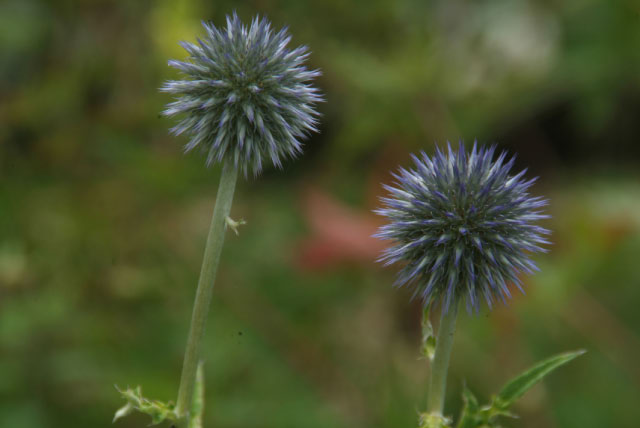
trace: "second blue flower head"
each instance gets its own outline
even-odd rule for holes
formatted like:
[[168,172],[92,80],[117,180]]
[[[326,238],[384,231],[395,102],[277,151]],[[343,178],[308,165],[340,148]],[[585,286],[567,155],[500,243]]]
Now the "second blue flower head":
[[390,221],[379,229],[377,237],[393,241],[393,246],[385,250],[380,260],[389,264],[400,262],[404,264],[398,276],[397,285],[414,284],[416,293],[428,304],[440,299],[446,311],[452,304],[464,299],[468,309],[478,309],[481,297],[491,306],[496,298],[504,301],[511,296],[508,284],[512,283],[521,289],[520,272],[531,273],[538,268],[528,257],[529,253],[546,251],[540,246],[549,242],[544,238],[550,232],[534,223],[547,217],[541,210],[548,202],[542,198],[529,195],[528,190],[536,179],[523,179],[526,170],[514,175],[509,175],[515,158],[507,159],[504,151],[494,161],[495,147],[479,149],[475,143],[470,153],[466,151],[463,144],[454,152],[448,143],[446,153],[438,149],[432,158],[423,152],[420,157],[414,156],[415,169],[400,169],[393,186],[384,186],[390,195],[382,199],[383,207],[376,212]]

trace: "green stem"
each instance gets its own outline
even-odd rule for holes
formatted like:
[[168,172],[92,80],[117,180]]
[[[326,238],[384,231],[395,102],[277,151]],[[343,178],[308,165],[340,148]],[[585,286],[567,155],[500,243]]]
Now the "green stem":
[[231,162],[227,162],[223,165],[215,206],[206,244],[193,310],[190,328],[181,377],[176,408],[178,416],[185,419],[188,424],[188,412],[191,407],[202,340],[213,292],[214,285],[224,240],[224,235],[226,223],[226,219],[230,212],[237,178],[237,169]]
[[447,311],[442,313],[442,315],[437,337],[435,351],[431,367],[431,373],[427,406],[427,412],[432,414],[443,415],[446,387],[447,372],[454,338],[458,306],[457,304],[452,304]]

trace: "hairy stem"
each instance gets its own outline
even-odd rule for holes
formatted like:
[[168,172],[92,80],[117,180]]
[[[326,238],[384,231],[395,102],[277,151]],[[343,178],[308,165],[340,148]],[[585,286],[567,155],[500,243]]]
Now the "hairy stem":
[[437,337],[435,351],[431,367],[431,373],[427,403],[427,412],[439,415],[443,415],[446,387],[446,382],[449,363],[454,337],[458,307],[456,303],[449,307],[447,311],[443,311]]
[[200,357],[200,350],[209,309],[224,239],[227,218],[231,208],[237,177],[237,169],[231,162],[225,162],[222,171],[215,206],[206,244],[193,310],[190,328],[181,377],[176,408],[178,416],[185,419],[185,427],[189,417],[188,412],[191,407],[198,364]]

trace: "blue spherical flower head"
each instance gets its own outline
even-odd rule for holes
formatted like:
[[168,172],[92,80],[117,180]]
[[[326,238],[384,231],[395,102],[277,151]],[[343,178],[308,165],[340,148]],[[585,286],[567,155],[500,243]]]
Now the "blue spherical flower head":
[[467,153],[462,143],[455,153],[448,143],[448,151],[444,153],[438,149],[432,159],[423,152],[420,157],[412,156],[416,169],[400,169],[393,186],[384,186],[391,196],[381,198],[384,207],[375,212],[388,218],[389,223],[381,227],[375,236],[394,241],[394,245],[386,250],[380,259],[388,264],[403,262],[404,266],[399,273],[396,285],[411,283],[415,286],[415,294],[420,296],[426,305],[440,300],[445,310],[464,298],[468,310],[478,310],[481,296],[491,308],[495,298],[504,301],[511,296],[507,283],[513,283],[522,291],[519,272],[531,273],[538,269],[527,254],[546,251],[539,245],[548,243],[544,237],[551,232],[533,223],[548,216],[540,212],[547,200],[529,195],[528,190],[536,179],[523,180],[526,170],[514,175],[509,175],[515,158],[506,161],[506,152],[501,153],[494,161],[495,147],[478,149],[475,143],[471,152]]
[[316,130],[318,113],[314,108],[315,103],[323,101],[317,90],[308,82],[320,74],[318,70],[309,70],[303,65],[309,54],[304,46],[292,50],[286,47],[291,39],[286,28],[274,33],[268,20],[255,17],[250,26],[244,26],[235,13],[231,17],[227,16],[227,28],[219,29],[210,23],[203,23],[207,36],[195,43],[180,43],[190,55],[187,61],[169,61],[169,65],[179,70],[186,79],[166,82],[160,90],[176,95],[176,100],[168,105],[162,114],[169,116],[184,114],[184,118],[171,130],[175,135],[186,134],[191,138],[184,151],[200,147],[206,155],[207,166],[214,162],[229,161],[246,173],[250,170],[256,175],[261,171],[266,160],[280,167],[284,158],[296,156],[302,152],[301,139]]

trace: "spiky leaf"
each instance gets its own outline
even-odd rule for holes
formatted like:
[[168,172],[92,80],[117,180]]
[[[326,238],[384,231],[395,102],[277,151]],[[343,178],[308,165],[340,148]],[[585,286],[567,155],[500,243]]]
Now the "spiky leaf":
[[501,409],[507,409],[519,398],[527,391],[543,379],[543,378],[554,370],[571,361],[577,357],[584,354],[586,350],[579,350],[571,352],[563,353],[547,359],[530,368],[507,383],[495,398],[496,406]]
[[535,365],[507,383],[489,405],[479,406],[478,401],[465,384],[463,392],[464,405],[456,428],[500,428],[497,420],[499,416],[516,418],[514,414],[509,411],[509,407],[527,391],[555,369],[585,353],[584,349],[557,355],[547,359]]
[[457,428],[475,428],[482,422],[480,416],[480,407],[477,399],[465,383],[463,390],[463,398],[464,404],[459,422],[458,423]]
[[175,405],[171,402],[163,402],[155,400],[150,400],[142,396],[141,386],[139,386],[134,389],[130,388],[122,390],[116,386],[117,390],[127,402],[124,406],[117,410],[114,417],[113,422],[136,411],[149,415],[152,421],[150,425],[156,425],[165,421],[170,421],[175,422],[178,418],[175,409]]

